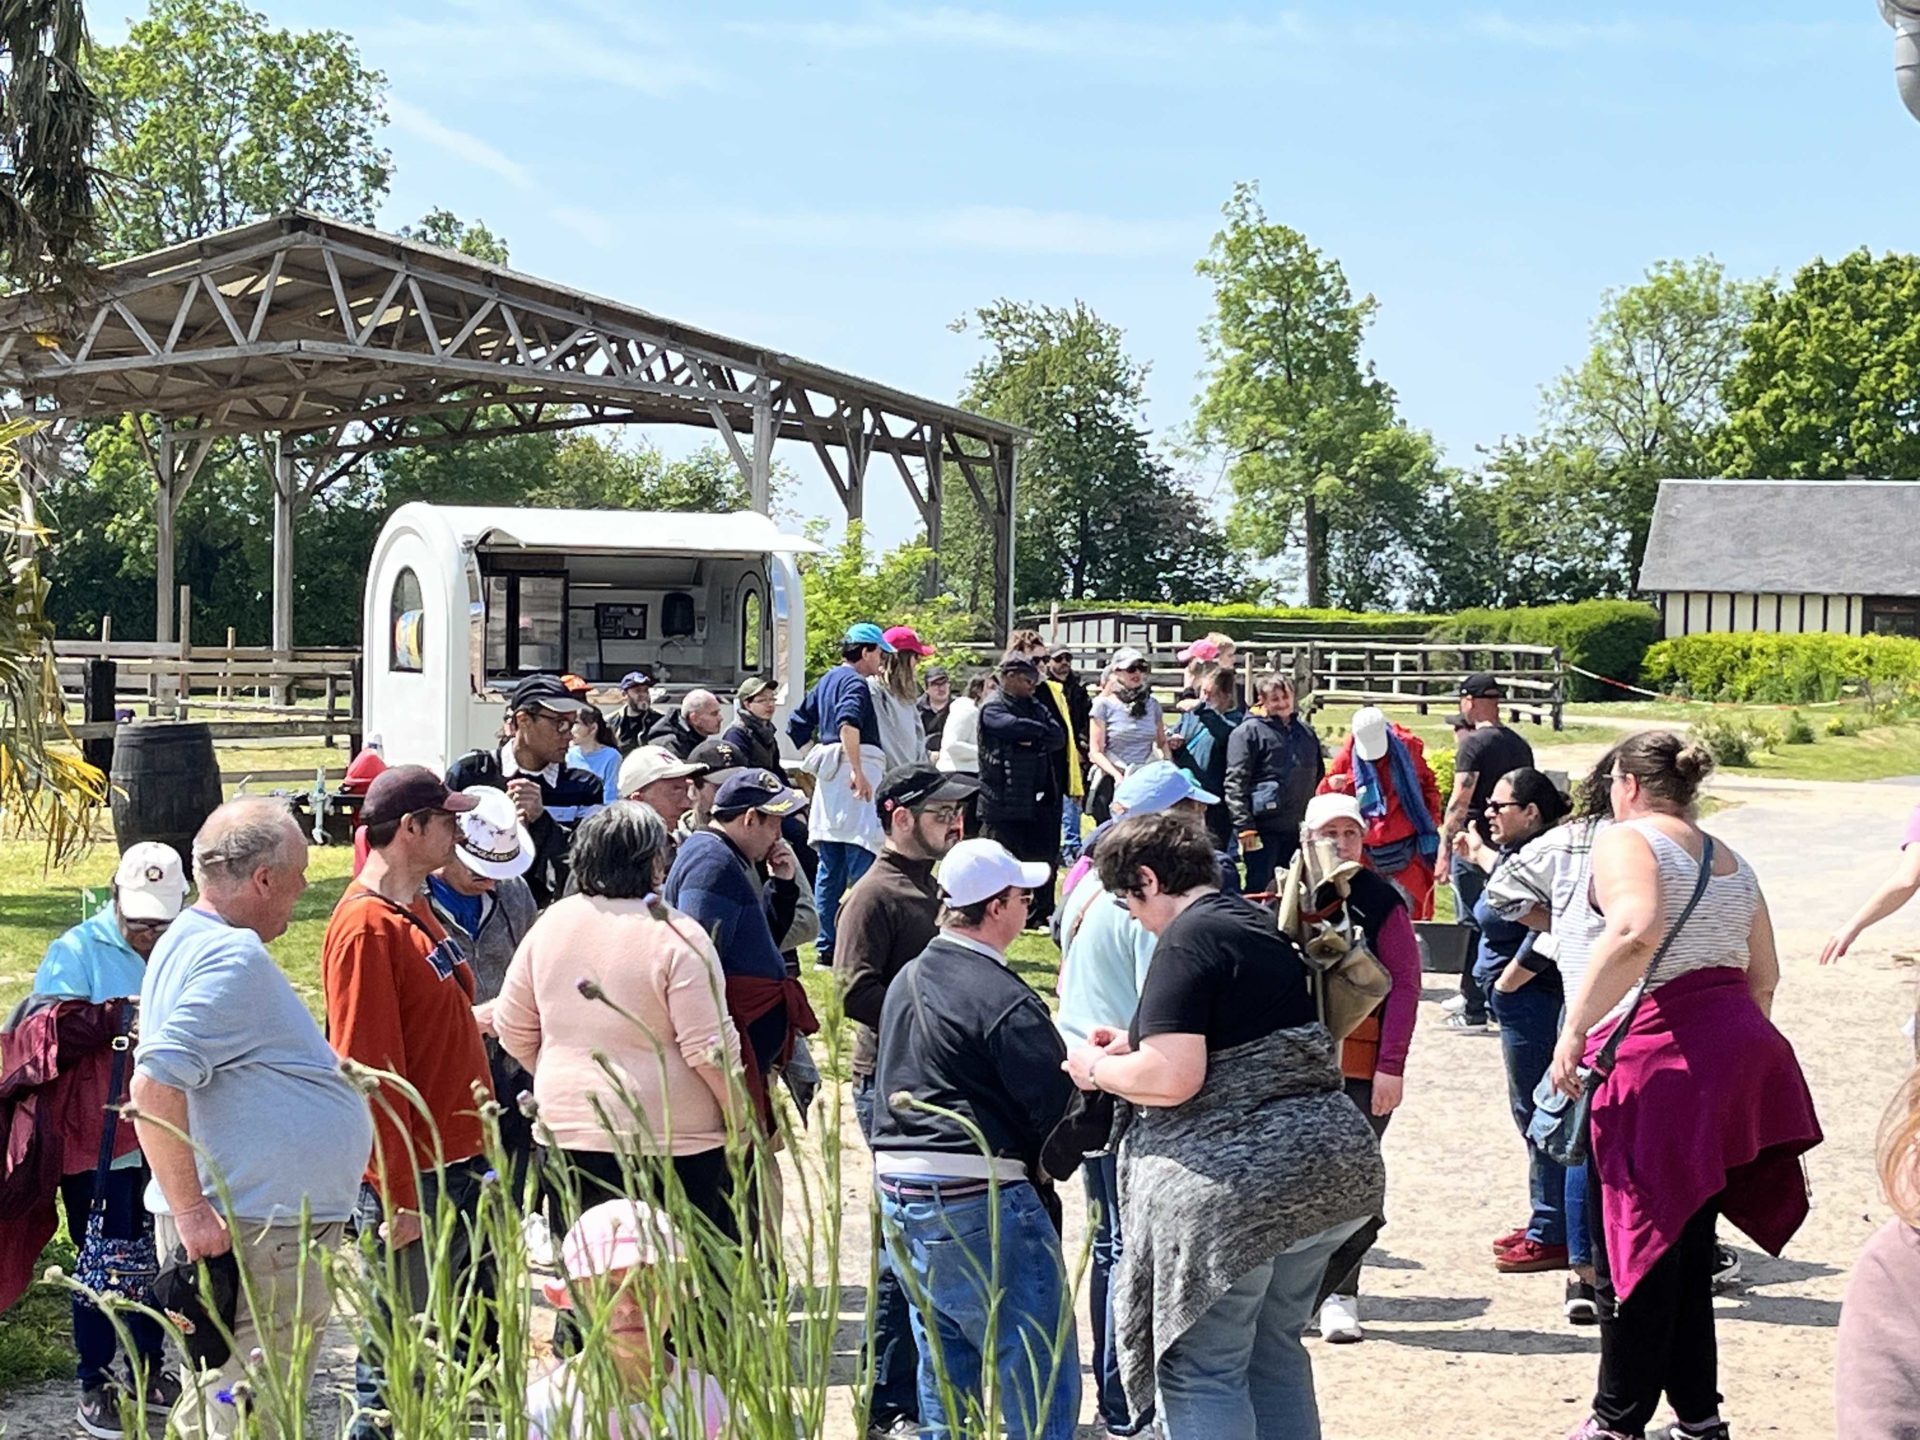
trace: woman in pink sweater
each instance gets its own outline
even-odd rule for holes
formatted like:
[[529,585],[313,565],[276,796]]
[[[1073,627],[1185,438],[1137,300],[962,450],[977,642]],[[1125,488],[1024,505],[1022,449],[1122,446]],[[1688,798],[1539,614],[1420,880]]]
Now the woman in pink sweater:
[[561,1234],[580,1208],[631,1194],[635,1183],[661,1195],[669,1167],[691,1206],[730,1238],[737,1238],[725,1142],[743,1127],[738,1038],[724,1006],[724,983],[717,955],[700,927],[652,898],[664,874],[670,836],[656,811],[630,800],[594,813],[574,834],[570,858],[577,890],[543,912],[515,953],[492,1013],[492,1026],[503,1047],[533,1073],[541,1136],[572,1177],[575,1206],[555,1194],[550,1223]]
[[1920,1435],[1920,1069],[1916,1069],[1897,1095],[1883,1122],[1879,1151],[1881,1179],[1894,1216],[1869,1240],[1857,1263],[1844,1300],[1839,1325],[1836,1376],[1837,1434],[1845,1440],[1913,1440]]

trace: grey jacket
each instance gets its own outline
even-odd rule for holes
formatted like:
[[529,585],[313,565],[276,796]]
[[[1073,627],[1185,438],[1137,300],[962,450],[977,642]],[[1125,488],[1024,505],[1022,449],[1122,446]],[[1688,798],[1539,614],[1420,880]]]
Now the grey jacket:
[[538,916],[538,909],[528,884],[522,877],[496,882],[491,896],[483,899],[482,915],[476,934],[469,935],[429,894],[433,912],[447,930],[463,942],[475,980],[474,1002],[478,1005],[497,998],[513,955]]

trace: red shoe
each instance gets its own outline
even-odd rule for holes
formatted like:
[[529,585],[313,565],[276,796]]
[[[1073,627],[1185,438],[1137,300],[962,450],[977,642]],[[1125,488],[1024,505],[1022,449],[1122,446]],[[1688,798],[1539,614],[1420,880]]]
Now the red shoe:
[[1527,1238],[1527,1226],[1524,1225],[1492,1241],[1492,1249],[1496,1255],[1510,1249]]
[[1510,1274],[1565,1270],[1569,1265],[1569,1251],[1565,1245],[1549,1246],[1524,1237],[1520,1242],[1497,1255],[1494,1262],[1497,1272]]

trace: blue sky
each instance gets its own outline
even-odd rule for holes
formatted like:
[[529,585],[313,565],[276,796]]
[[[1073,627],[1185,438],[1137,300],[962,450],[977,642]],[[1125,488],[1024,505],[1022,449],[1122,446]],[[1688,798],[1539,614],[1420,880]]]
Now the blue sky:
[[[670,5],[608,0],[254,0],[277,24],[345,29],[389,79],[395,180],[381,223],[396,227],[438,204],[504,233],[518,268],[945,400],[955,397],[979,347],[947,324],[991,298],[1091,303],[1151,366],[1149,424],[1175,440],[1196,393],[1208,292],[1193,272],[1236,180],[1258,179],[1269,215],[1300,228],[1381,303],[1369,350],[1412,423],[1432,430],[1453,460],[1535,423],[1539,386],[1580,356],[1602,290],[1632,282],[1652,260],[1714,252],[1737,274],[1787,273],[1813,255],[1920,245],[1920,201],[1911,177],[1920,131],[1894,96],[1888,32],[1871,1],[1468,5],[1317,1],[1286,6],[1004,4]],[[908,534],[912,507],[888,470],[870,473],[869,522],[889,544]],[[807,453],[783,446],[803,513],[838,514]],[[107,5],[94,6],[102,39],[122,33]],[[709,437],[658,435],[674,451]]]

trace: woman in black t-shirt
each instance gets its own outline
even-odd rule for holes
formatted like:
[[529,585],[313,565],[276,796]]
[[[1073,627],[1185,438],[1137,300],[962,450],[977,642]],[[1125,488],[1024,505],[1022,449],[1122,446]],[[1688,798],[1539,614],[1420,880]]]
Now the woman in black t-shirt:
[[1103,1027],[1070,1054],[1066,1068],[1081,1088],[1107,1090],[1138,1107],[1121,1145],[1119,1175],[1126,1247],[1115,1274],[1112,1309],[1123,1382],[1136,1414],[1158,1399],[1168,1440],[1200,1440],[1251,1433],[1263,1439],[1319,1433],[1310,1363],[1300,1342],[1330,1256],[1379,1209],[1385,1184],[1377,1142],[1357,1108],[1346,1097],[1332,1039],[1317,1017],[1302,955],[1264,910],[1221,893],[1210,838],[1179,816],[1159,813],[1119,821],[1103,837],[1096,859],[1103,885],[1158,941],[1129,1032]]

